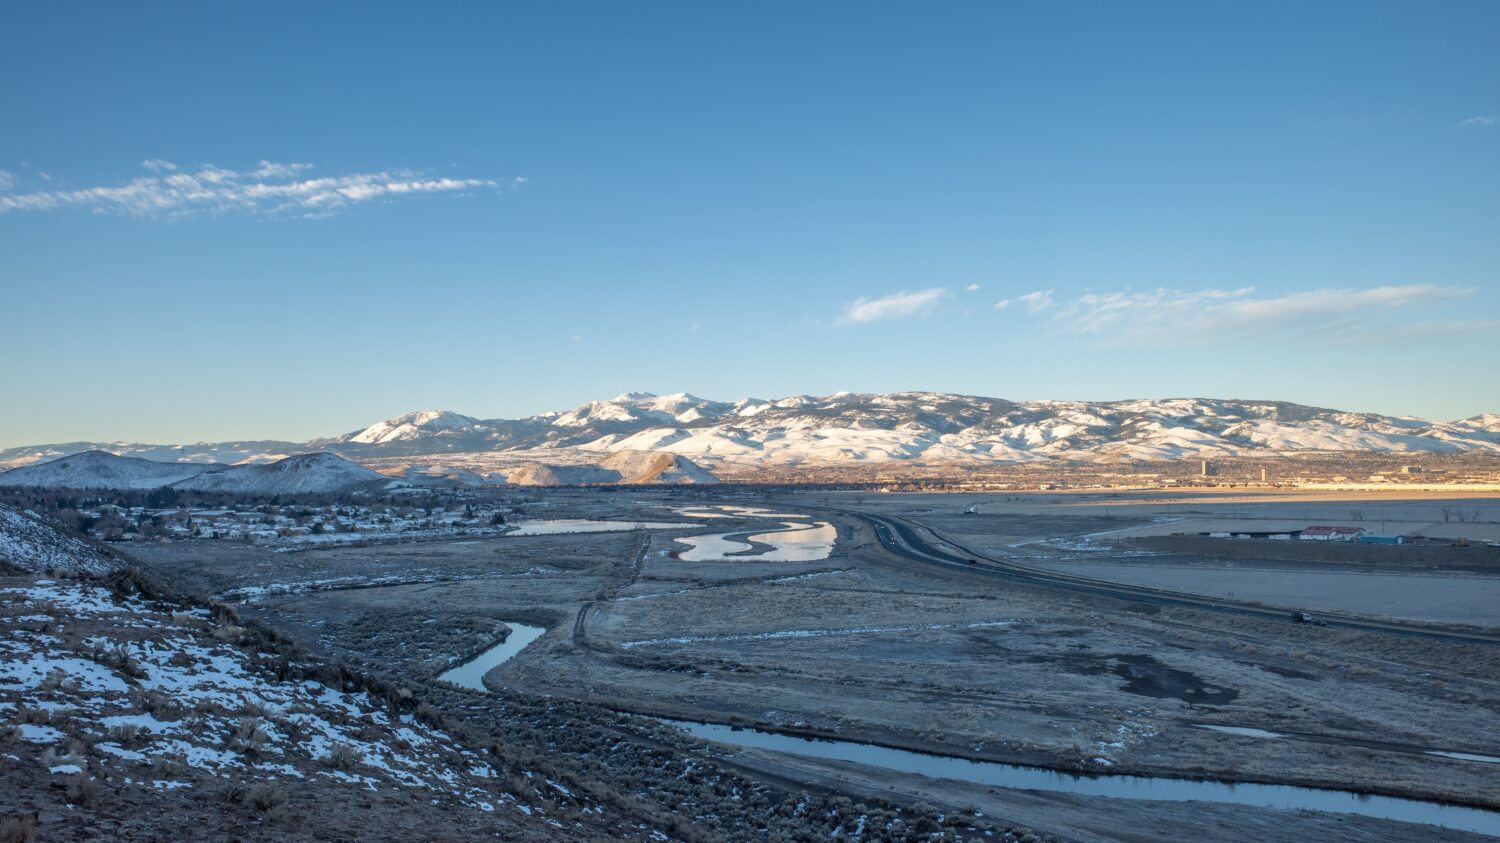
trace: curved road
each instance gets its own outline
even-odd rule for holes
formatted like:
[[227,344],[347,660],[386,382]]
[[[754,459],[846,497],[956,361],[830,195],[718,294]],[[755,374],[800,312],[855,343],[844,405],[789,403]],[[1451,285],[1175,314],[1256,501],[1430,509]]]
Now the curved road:
[[[1238,615],[1292,622],[1291,608],[1279,608],[1089,578],[1020,565],[980,554],[927,527],[922,527],[936,539],[957,553],[937,547],[917,533],[916,525],[895,517],[842,509],[837,511],[870,524],[883,548],[896,555],[913,560],[1030,584],[1153,604],[1181,606]],[[1315,616],[1327,626],[1404,635],[1468,644],[1500,645],[1500,634],[1454,630],[1336,613],[1318,612]]]

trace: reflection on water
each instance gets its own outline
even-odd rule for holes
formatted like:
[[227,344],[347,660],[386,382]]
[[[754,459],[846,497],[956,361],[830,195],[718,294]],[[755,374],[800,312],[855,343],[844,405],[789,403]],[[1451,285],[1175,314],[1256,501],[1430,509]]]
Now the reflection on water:
[[689,545],[690,549],[679,553],[678,558],[685,561],[699,561],[720,559],[731,554],[750,550],[752,546],[745,542],[727,538],[730,533],[720,533],[699,536],[679,537],[676,541]]
[[439,680],[477,691],[487,691],[482,679],[488,672],[513,657],[545,632],[545,628],[512,622],[505,622],[512,629],[504,642],[491,648],[472,660],[441,674]]
[[[689,545],[689,550],[678,553],[678,558],[685,561],[811,561],[828,558],[837,538],[837,529],[826,522],[811,524],[796,522],[784,522],[784,529],[745,536],[744,531],[712,534],[677,538],[676,541]],[[752,552],[751,542],[772,546],[763,552]]]
[[1500,837],[1500,812],[1418,800],[1360,794],[1349,791],[1251,783],[1232,784],[1184,779],[1121,775],[1076,775],[1038,768],[933,755],[845,741],[803,738],[751,729],[734,729],[730,726],[661,719],[700,738],[740,747],[753,747],[804,756],[861,763],[905,773],[1003,787],[1115,798],[1173,801],[1195,800],[1289,810],[1316,810],[1427,824]]
[[811,561],[828,558],[837,537],[837,530],[825,521],[810,525],[786,522],[787,530],[749,536],[750,540],[774,545],[774,549],[756,558],[765,560],[788,561]]

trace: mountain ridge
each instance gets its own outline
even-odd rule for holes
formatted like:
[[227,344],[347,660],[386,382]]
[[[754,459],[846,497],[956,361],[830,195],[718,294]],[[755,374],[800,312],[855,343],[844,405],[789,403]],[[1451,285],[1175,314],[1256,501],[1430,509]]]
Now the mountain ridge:
[[297,454],[274,462],[235,465],[195,462],[161,462],[91,450],[45,462],[31,464],[0,473],[0,487],[20,486],[83,489],[109,489],[142,490],[169,488],[185,490],[261,494],[334,492],[361,484],[385,481],[389,478],[330,453]]
[[1329,409],[1275,400],[1194,398],[1141,399],[1101,402],[1056,400],[1020,401],[949,393],[912,391],[716,401],[689,394],[631,393],[519,419],[481,419],[445,409],[406,413],[341,435],[301,443],[249,442],[172,446],[102,443],[32,446],[0,450],[0,465],[23,465],[82,445],[130,456],[173,456],[180,462],[211,460],[219,454],[252,463],[304,450],[326,450],[352,460],[489,452],[517,454],[573,450],[603,454],[625,451],[661,452],[688,458],[711,470],[714,464],[813,465],[912,461],[974,463],[1149,460],[1318,452],[1416,453],[1500,452],[1500,414],[1483,414],[1452,422]]

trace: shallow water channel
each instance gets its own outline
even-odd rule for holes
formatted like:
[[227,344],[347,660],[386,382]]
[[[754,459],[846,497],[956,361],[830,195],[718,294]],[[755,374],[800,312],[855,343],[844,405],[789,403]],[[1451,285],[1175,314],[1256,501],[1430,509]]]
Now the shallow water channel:
[[471,660],[441,674],[437,680],[479,691],[487,691],[482,679],[488,672],[511,658],[547,631],[541,627],[506,621],[511,631],[504,642],[493,647]]
[[[680,551],[677,558],[683,561],[770,561],[791,562],[820,560],[829,557],[837,537],[837,530],[826,522],[783,522],[782,529],[759,532],[743,529],[729,532],[679,537],[674,540],[688,546],[688,550]],[[752,552],[756,546],[752,543],[771,546],[766,550]]]
[[1500,837],[1500,812],[1411,799],[1359,794],[1349,791],[1254,783],[1227,783],[1174,778],[1103,774],[1079,775],[1039,768],[920,753],[847,741],[805,738],[752,729],[658,718],[699,738],[739,747],[764,749],[796,755],[861,763],[900,772],[1009,788],[1139,800],[1183,801],[1192,800],[1291,810],[1302,809],[1351,814],[1430,825]]
[[[654,718],[703,739],[737,747],[755,748],[802,756],[860,763],[899,772],[1008,788],[1138,800],[1215,802],[1285,810],[1310,810],[1349,814],[1449,828],[1500,838],[1500,812],[1413,799],[1361,794],[1352,791],[1257,783],[1228,783],[1177,778],[1108,774],[1073,774],[1035,767],[965,759],[833,739],[809,738],[719,724]],[[437,679],[474,690],[486,692],[482,677],[517,654],[545,633],[545,628],[507,621],[512,630],[506,640],[467,662],[442,673]],[[1251,734],[1262,730],[1202,726],[1234,734]]]

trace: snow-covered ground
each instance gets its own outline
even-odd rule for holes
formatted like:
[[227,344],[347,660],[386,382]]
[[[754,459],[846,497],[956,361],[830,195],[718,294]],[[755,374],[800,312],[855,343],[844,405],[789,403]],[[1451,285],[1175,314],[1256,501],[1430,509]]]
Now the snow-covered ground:
[[214,621],[206,611],[159,608],[134,597],[119,598],[102,585],[81,581],[15,578],[0,581],[0,722],[0,729],[30,749],[10,753],[2,763],[35,765],[37,776],[61,776],[87,770],[142,789],[196,787],[217,778],[247,785],[256,781],[323,779],[377,792],[390,788],[420,789],[474,811],[531,813],[534,808],[503,789],[489,762],[444,732],[407,713],[396,713],[388,701],[308,679],[277,679],[275,664],[229,620]]
[[61,533],[36,514],[0,505],[0,568],[7,563],[18,570],[36,573],[49,570],[91,574],[107,573],[119,567],[118,561],[83,541]]

